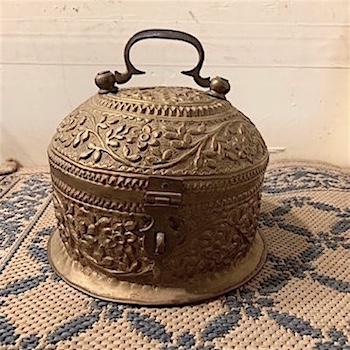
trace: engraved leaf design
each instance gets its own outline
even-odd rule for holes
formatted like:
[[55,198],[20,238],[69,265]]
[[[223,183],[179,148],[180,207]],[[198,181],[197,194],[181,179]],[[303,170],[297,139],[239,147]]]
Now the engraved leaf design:
[[81,138],[82,141],[87,141],[89,137],[89,132],[90,131],[86,130],[82,133]]
[[186,127],[183,125],[181,125],[178,129],[178,131],[177,129],[178,134],[183,135],[186,133]]
[[143,126],[142,131],[148,134],[150,134],[152,131],[151,127],[147,124]]
[[197,169],[202,167],[204,163],[204,162],[203,158],[198,155],[194,160],[194,164]]
[[206,126],[204,124],[200,124],[202,125],[199,125],[198,130],[201,134],[202,133],[206,132]]
[[[131,162],[139,162],[143,165],[152,168],[155,164],[157,171],[164,168],[172,160],[177,162],[188,160],[188,167],[194,166],[201,169],[206,174],[215,168],[223,166],[219,161],[225,158],[234,162],[251,162],[254,154],[265,152],[258,135],[251,141],[250,127],[245,130],[240,120],[234,120],[224,119],[216,122],[195,119],[178,121],[166,120],[162,123],[155,119],[136,117],[132,119],[127,116],[105,112],[97,111],[96,116],[89,113],[83,111],[75,118],[69,118],[62,127],[60,138],[57,142],[61,142],[65,147],[73,147],[79,150],[77,156],[88,159],[90,156],[93,163],[95,159],[102,158],[98,161],[110,162],[110,157],[117,158],[126,166],[132,166]],[[86,113],[86,123],[89,122],[89,126],[79,127],[79,122]],[[79,149],[83,145],[90,145],[86,148]],[[215,160],[217,164],[209,160]],[[159,108],[155,106],[155,111]],[[68,134],[67,129],[71,130]]]
[[188,148],[188,144],[187,146],[183,141],[179,141],[176,140],[172,141],[171,142],[171,146],[177,149],[184,149]]
[[196,127],[198,128],[190,129],[189,132],[191,135],[198,135],[202,134],[206,132],[206,126],[204,124],[200,124],[200,125]]
[[211,146],[210,146],[213,151],[218,151],[219,146],[218,142],[214,136],[211,141]]
[[96,164],[101,158],[102,154],[101,150],[98,150],[96,149],[93,154],[93,159]]
[[222,144],[223,149],[228,150],[232,149],[231,148],[231,147],[228,143],[224,142]]
[[217,154],[216,152],[209,150],[204,150],[202,153],[205,157],[212,158],[216,156]]
[[115,129],[115,133],[118,134],[119,134],[125,129],[126,125],[120,125],[119,127]]
[[115,124],[119,122],[119,118],[118,116],[114,116],[110,118],[108,118],[108,123],[111,124]]
[[164,161],[169,160],[172,156],[172,152],[173,154],[172,150],[168,149],[169,150],[165,150],[162,155],[162,160]]
[[215,160],[213,159],[208,158],[206,161],[206,162],[208,166],[209,167],[213,169],[215,169],[217,166]]
[[149,141],[149,145],[154,146],[159,146],[160,144],[159,140],[154,139],[154,140]]
[[202,133],[197,129],[190,129],[189,132],[191,135],[199,135]]
[[156,130],[152,132],[152,136],[155,138],[159,138],[162,134],[162,133],[163,132],[159,131]]
[[79,121],[79,125],[83,125],[85,122],[87,118],[86,115],[83,115],[81,118],[80,123]]
[[179,139],[179,135],[173,132],[167,132],[169,133],[165,133],[164,137],[171,140],[178,139]]
[[92,148],[92,150],[90,149],[88,150],[87,150],[81,153],[79,157],[81,159],[86,159],[90,157],[94,151]]
[[132,162],[138,162],[143,158],[138,154],[134,154],[126,158]]
[[111,218],[105,217],[101,217],[101,219],[100,217],[96,223],[96,225],[100,225],[104,227],[108,226],[109,224],[110,226]]
[[147,163],[151,165],[157,162],[158,160],[159,162],[159,158],[154,156],[147,156],[145,159]]
[[105,129],[109,127],[104,123],[98,123],[97,126],[98,127],[102,129]]
[[107,117],[107,115],[106,114],[102,114],[102,119],[101,117],[100,123],[104,123],[106,121]]
[[122,131],[120,131],[120,134],[125,135],[129,133],[129,132],[132,128],[133,127],[129,126],[124,125],[124,127]]
[[232,152],[227,152],[225,153],[226,157],[227,157],[231,160],[236,161],[234,160],[238,160],[238,158],[236,154]]
[[148,146],[147,142],[145,142],[139,141],[137,145],[138,148],[142,151],[146,150],[148,147]]
[[[101,264],[104,266],[112,266],[114,261],[114,259],[113,258],[109,256],[106,256],[102,258]],[[103,245],[107,246],[110,246],[110,240],[106,240],[105,244]]]
[[81,138],[82,132],[79,132],[76,136],[73,141],[73,144],[72,144],[75,149],[80,143],[81,142]]
[[161,150],[157,147],[158,148],[153,148],[152,150],[152,154],[155,156],[159,157],[163,157],[162,156]]
[[192,142],[192,138],[190,134],[188,133],[186,133],[183,138],[183,141],[188,144],[190,144]]
[[118,147],[120,146],[120,142],[116,140],[110,140],[109,139],[108,144],[113,147]]
[[176,132],[176,128],[171,125],[165,125],[165,127],[164,127],[166,131],[173,132],[177,133]]
[[122,150],[124,156],[127,157],[129,156],[131,152],[130,148],[126,145],[124,145],[123,150],[123,152]]

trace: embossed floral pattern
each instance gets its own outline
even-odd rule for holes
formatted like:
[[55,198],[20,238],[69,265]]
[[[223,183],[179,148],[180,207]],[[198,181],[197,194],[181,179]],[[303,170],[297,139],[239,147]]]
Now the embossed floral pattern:
[[138,273],[148,269],[151,267],[150,263],[143,253],[141,246],[141,238],[140,230],[144,227],[148,226],[150,218],[146,216],[137,216],[133,214],[123,213],[111,215],[100,213],[96,210],[92,211],[87,206],[80,206],[71,201],[60,199],[56,194],[55,199],[55,211],[61,238],[67,250],[75,259],[79,259],[84,265],[94,264],[100,268],[106,268],[110,272]]
[[[195,216],[189,211],[184,220],[186,224],[185,230],[187,234],[186,238],[173,255],[163,262],[165,270],[174,272],[172,278],[176,279],[180,279],[185,276],[192,277],[200,273],[205,273],[219,271],[232,265],[239,261],[244,257],[251,246],[258,225],[259,201],[260,195],[257,193],[251,198],[238,206],[234,205],[223,207],[215,207],[211,209],[205,208],[201,208],[201,216]],[[197,228],[196,232],[192,231],[194,227]]]
[[[267,160],[267,149],[261,136],[253,124],[241,113],[225,102],[226,114],[213,115],[212,118],[190,117],[186,119],[163,117],[162,113],[164,106],[155,104],[151,105],[135,105],[125,103],[119,112],[95,105],[94,99],[90,99],[61,123],[53,140],[52,147],[67,157],[82,164],[90,166],[95,164],[99,167],[124,171],[180,175],[185,174],[201,174],[206,175],[231,173],[257,162],[261,163]],[[200,115],[206,107],[210,111],[212,99],[206,96],[204,105],[185,106],[177,105],[185,96],[189,92],[185,92],[183,97],[179,91],[173,101],[174,105],[169,109],[180,116],[188,110],[192,113]],[[144,91],[133,98],[147,101],[142,98]]]
[[82,125],[84,124],[86,120],[86,116],[80,114],[78,109],[76,109],[67,117],[61,122],[57,129],[56,139],[61,142],[64,147],[68,147],[71,146],[76,138],[77,132],[76,130]]
[[[116,96],[120,100],[125,100],[144,101],[151,102],[155,104],[178,104],[183,101],[189,100],[193,103],[207,103],[205,104],[213,103],[213,98],[208,95],[206,95],[201,91],[196,89],[183,87],[172,87],[170,91],[168,88],[160,87],[151,87],[149,88],[140,88],[124,89],[120,90]],[[221,100],[217,100],[219,105]]]
[[[162,271],[159,276],[162,283],[177,283],[185,277],[191,277],[200,273],[209,273],[222,270],[242,259],[250,248],[256,231],[259,206],[259,194],[255,194],[239,206],[233,204],[225,205],[221,204],[187,207],[182,214],[183,220],[183,226],[176,239],[177,248],[169,257],[162,261]],[[150,225],[152,219],[144,214],[139,214],[116,212],[112,215],[95,209],[90,208],[86,205],[80,205],[64,197],[59,197],[55,195],[55,206],[61,238],[68,252],[85,265],[93,265],[113,273],[137,274],[148,271],[152,268],[153,262],[146,257],[142,243],[143,237],[142,230]],[[155,283],[151,275],[149,283]],[[135,274],[134,279],[136,283],[138,277]]]

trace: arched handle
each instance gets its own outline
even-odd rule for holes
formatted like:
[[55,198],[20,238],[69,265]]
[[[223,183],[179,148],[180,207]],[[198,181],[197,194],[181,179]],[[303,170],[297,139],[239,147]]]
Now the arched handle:
[[182,41],[189,43],[195,47],[199,56],[199,60],[197,64],[193,69],[186,71],[182,71],[181,73],[192,77],[197,84],[202,87],[206,87],[210,88],[208,94],[221,99],[225,99],[225,95],[230,91],[230,83],[225,79],[218,77],[211,79],[209,77],[205,78],[201,77],[200,73],[204,60],[204,51],[202,46],[198,39],[191,35],[182,31],[163,29],[152,29],[141,31],[132,36],[127,43],[124,50],[124,56],[126,67],[126,72],[122,73],[115,71],[114,75],[111,71],[105,71],[98,73],[95,79],[96,84],[100,89],[99,94],[116,93],[119,89],[114,84],[123,84],[129,81],[133,75],[141,74],[145,74],[145,72],[138,69],[130,62],[130,51],[132,46],[139,41],[146,39],[168,39]]
[[162,29],[151,29],[138,32],[134,36],[130,38],[125,47],[124,54],[125,63],[127,68],[126,72],[122,73],[115,71],[115,76],[117,84],[121,84],[125,83],[131,79],[132,75],[141,74],[145,74],[145,72],[137,69],[130,61],[130,50],[133,45],[138,42],[145,39],[168,39],[182,41],[192,44],[196,49],[199,55],[199,60],[196,66],[192,69],[188,71],[183,71],[180,73],[193,77],[195,81],[199,86],[204,87],[210,87],[210,78],[204,78],[200,76],[200,71],[202,67],[204,60],[204,51],[202,46],[198,39],[191,35],[187,33],[181,31]]

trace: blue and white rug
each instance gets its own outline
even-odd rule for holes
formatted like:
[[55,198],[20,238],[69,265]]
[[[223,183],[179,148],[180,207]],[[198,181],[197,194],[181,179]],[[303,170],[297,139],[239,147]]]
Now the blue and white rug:
[[0,176],[0,349],[91,349],[95,350],[116,349],[283,349],[350,349],[350,172],[323,164],[295,163],[278,163],[269,167],[264,187],[260,225],[266,237],[268,246],[268,257],[264,268],[251,282],[228,294],[209,302],[193,306],[165,308],[136,307],[97,300],[73,289],[55,275],[48,264],[46,253],[47,240],[56,226],[51,199],[50,176],[45,170],[23,169],[13,174]]

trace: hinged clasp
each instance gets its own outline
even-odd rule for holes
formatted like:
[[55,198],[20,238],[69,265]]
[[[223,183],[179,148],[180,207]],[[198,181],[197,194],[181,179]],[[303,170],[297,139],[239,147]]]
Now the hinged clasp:
[[181,179],[150,176],[148,186],[144,198],[144,205],[146,213],[152,217],[153,222],[144,233],[143,245],[147,254],[154,259],[159,260],[164,258],[170,254],[176,244],[176,237],[181,225],[181,220],[178,211],[182,201],[182,193],[183,183]]
[[144,199],[145,206],[177,206],[181,203],[182,197],[182,182],[183,181],[160,177],[150,177],[149,182],[146,193]]

